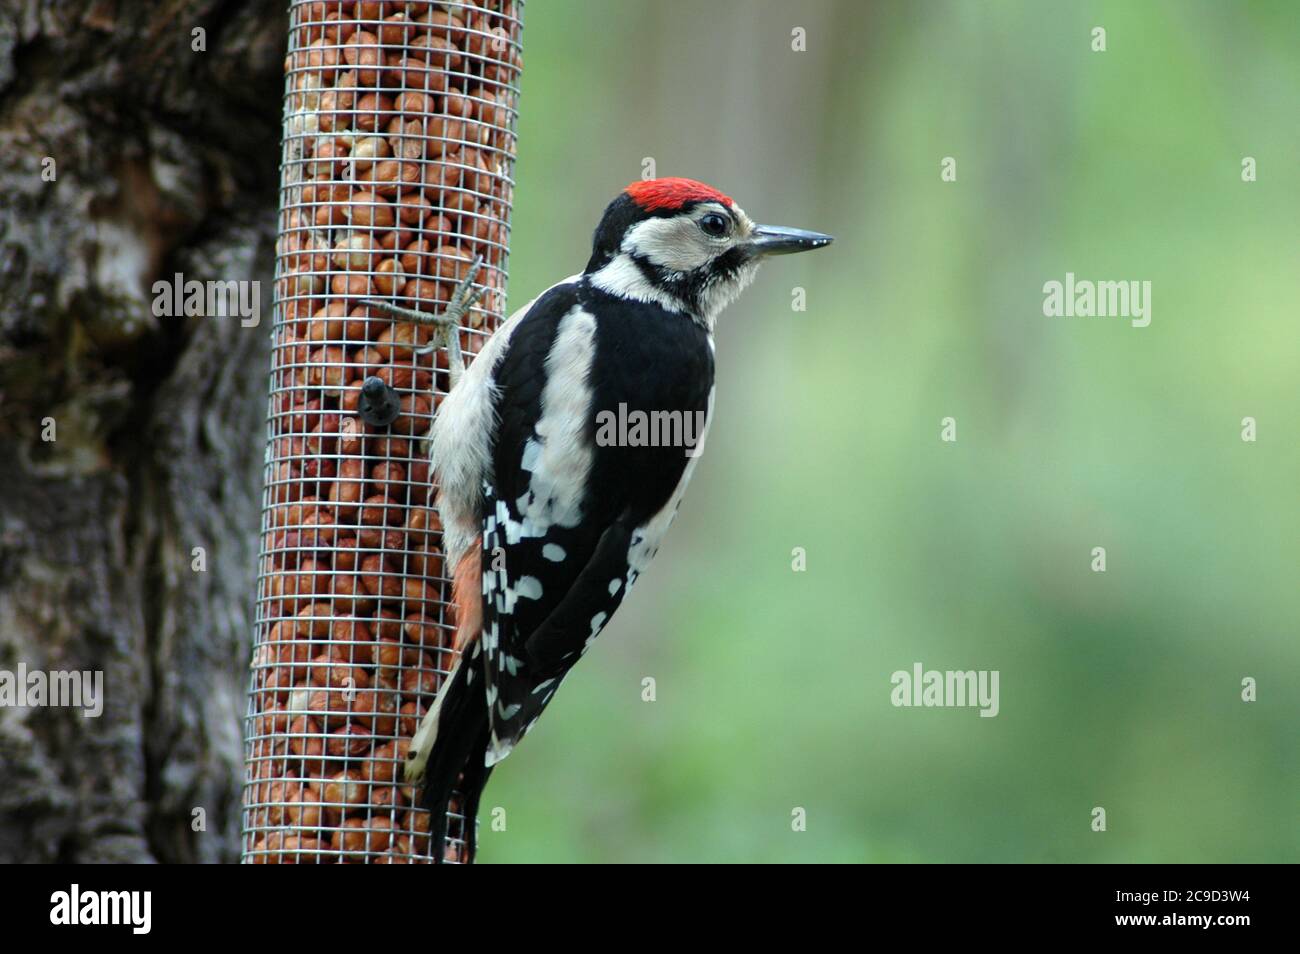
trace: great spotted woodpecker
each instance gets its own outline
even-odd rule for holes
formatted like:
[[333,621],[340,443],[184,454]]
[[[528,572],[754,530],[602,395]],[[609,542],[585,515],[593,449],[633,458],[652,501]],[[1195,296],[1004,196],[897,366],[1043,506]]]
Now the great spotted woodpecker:
[[757,225],[726,195],[693,179],[663,178],[633,183],[608,206],[594,234],[593,253],[584,271],[553,286],[508,319],[463,373],[456,327],[472,300],[472,275],[459,289],[446,313],[434,318],[373,302],[400,317],[438,325],[449,349],[453,384],[435,416],[430,443],[448,566],[453,567],[458,659],[412,741],[404,778],[423,789],[422,803],[432,812],[433,860],[443,860],[448,802],[461,777],[468,857],[474,857],[476,806],[489,774],[534,724],[568,672],[595,639],[655,555],[693,473],[702,433],[691,447],[598,438],[601,415],[664,414],[707,423],[713,405],[715,320],[752,279],[763,256],[821,248],[833,238],[804,230]]

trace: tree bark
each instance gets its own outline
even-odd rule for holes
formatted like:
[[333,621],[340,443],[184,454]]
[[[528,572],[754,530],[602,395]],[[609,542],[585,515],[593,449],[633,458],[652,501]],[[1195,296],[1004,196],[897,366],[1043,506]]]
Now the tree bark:
[[[0,670],[97,670],[103,672],[104,708],[98,719],[71,708],[0,706],[0,862],[216,862],[238,858],[241,746],[262,478],[285,19],[283,4],[225,0],[135,3],[124,0],[0,0]],[[261,324],[246,328],[237,317],[156,318],[151,287],[179,272],[187,279],[261,281]],[[206,569],[195,569],[195,548],[202,548]]]

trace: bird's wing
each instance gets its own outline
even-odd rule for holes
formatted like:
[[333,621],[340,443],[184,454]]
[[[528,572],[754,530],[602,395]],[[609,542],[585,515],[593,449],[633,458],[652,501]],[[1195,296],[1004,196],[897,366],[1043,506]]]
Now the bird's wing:
[[485,682],[492,736],[487,757],[489,765],[501,760],[536,720],[566,673],[605,626],[642,568],[653,556],[678,504],[694,461],[677,446],[603,446],[596,441],[596,411],[635,403],[647,410],[678,408],[707,415],[712,375],[711,355],[703,336],[689,355],[654,351],[659,322],[674,320],[648,308],[626,308],[599,330],[580,284],[557,287],[540,298],[516,329],[495,374],[497,428],[490,477],[484,484],[482,515],[483,645]]
[[574,578],[593,553],[603,528],[582,519],[587,475],[582,469],[589,441],[590,395],[585,386],[594,320],[580,308],[574,285],[559,285],[542,295],[518,324],[494,373],[496,431],[490,472],[483,482],[481,517],[482,629],[483,667],[492,738],[488,754],[489,765],[505,756],[534,720],[558,684],[558,678],[534,694],[549,676],[528,655],[527,638],[562,600]]

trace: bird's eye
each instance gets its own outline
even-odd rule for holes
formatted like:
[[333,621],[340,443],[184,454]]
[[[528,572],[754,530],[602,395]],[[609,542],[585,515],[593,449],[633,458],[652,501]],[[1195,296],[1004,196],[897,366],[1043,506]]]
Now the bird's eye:
[[715,212],[704,215],[699,222],[700,228],[711,237],[719,238],[724,236],[729,232],[730,222],[727,217]]

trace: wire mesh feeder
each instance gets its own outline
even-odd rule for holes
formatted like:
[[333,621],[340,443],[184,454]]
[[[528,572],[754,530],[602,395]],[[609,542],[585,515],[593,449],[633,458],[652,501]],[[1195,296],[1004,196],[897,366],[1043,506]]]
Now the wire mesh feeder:
[[[413,804],[416,793],[400,779],[409,740],[454,660],[452,607],[423,437],[448,386],[446,351],[418,354],[433,332],[426,326],[400,322],[364,302],[371,297],[433,313],[442,309],[477,257],[484,294],[459,336],[467,356],[476,353],[500,320],[504,300],[523,1],[393,2],[299,0],[291,2],[266,469],[253,662],[245,737],[244,860],[255,863],[330,862],[414,863],[430,860],[429,814]],[[453,800],[446,859],[464,860],[465,822]],[[401,401],[390,424],[369,398],[377,390],[376,377]]]

